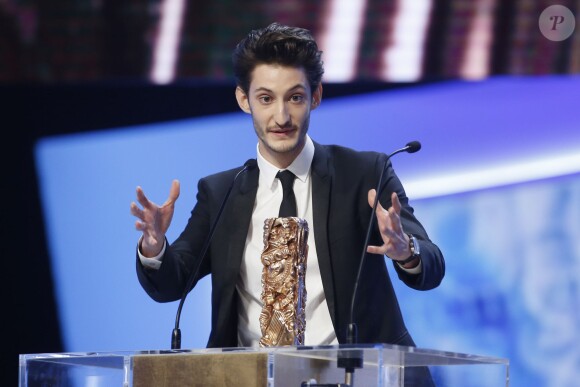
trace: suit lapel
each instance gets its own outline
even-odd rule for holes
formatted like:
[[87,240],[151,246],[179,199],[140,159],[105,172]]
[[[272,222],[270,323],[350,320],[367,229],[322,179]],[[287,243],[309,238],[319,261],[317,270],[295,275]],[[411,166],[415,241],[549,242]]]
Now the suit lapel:
[[[312,164],[312,173],[313,227],[317,254],[323,286],[329,310],[334,325],[336,327],[334,285],[328,240],[329,205],[331,190],[331,176],[329,155],[325,148],[315,142],[315,152]],[[232,220],[228,232],[230,236],[227,262],[231,263],[232,267],[238,269],[231,274],[237,276],[241,262],[258,187],[259,171],[257,167],[241,177],[241,181],[237,190],[232,193],[231,204],[235,210],[235,215]],[[235,286],[237,277],[232,279]]]
[[332,320],[336,328],[335,313],[334,282],[333,283],[332,268],[330,257],[328,234],[329,206],[331,191],[331,176],[329,155],[324,147],[314,142],[315,148],[314,157],[312,163],[312,188],[314,235],[316,242],[316,249],[324,291]]
[[[235,272],[231,274],[238,276],[249,227],[258,187],[259,170],[257,167],[246,172],[245,175],[240,177],[240,183],[232,195],[232,200],[231,204],[233,211],[231,211],[232,217],[231,222],[228,222],[230,227],[228,232],[230,236],[228,245],[228,261],[232,268],[236,268]],[[233,281],[237,284],[237,276]]]

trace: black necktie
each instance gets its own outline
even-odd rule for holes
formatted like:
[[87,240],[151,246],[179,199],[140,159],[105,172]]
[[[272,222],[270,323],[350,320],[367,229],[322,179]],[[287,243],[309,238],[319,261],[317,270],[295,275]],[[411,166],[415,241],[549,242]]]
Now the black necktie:
[[293,187],[294,180],[296,176],[288,170],[279,171],[276,176],[281,182],[283,189],[283,197],[279,212],[279,217],[297,217],[297,212],[296,199],[294,194]]

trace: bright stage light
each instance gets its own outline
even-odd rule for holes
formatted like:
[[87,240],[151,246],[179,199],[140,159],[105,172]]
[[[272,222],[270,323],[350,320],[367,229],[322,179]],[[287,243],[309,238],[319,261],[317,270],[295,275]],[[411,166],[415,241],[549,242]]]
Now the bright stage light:
[[159,84],[167,84],[174,80],[175,76],[175,65],[177,61],[184,7],[184,0],[165,0],[161,6],[159,31],[158,32],[153,51],[153,64],[150,77],[153,82]]

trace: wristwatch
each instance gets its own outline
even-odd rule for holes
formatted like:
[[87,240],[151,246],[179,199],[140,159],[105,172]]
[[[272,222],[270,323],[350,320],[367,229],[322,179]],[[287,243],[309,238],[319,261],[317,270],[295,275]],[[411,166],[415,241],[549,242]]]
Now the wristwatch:
[[411,251],[411,256],[408,258],[404,260],[399,260],[396,262],[400,264],[400,265],[404,265],[418,258],[420,258],[420,246],[418,241],[413,235],[409,234],[408,233],[409,241],[409,247]]

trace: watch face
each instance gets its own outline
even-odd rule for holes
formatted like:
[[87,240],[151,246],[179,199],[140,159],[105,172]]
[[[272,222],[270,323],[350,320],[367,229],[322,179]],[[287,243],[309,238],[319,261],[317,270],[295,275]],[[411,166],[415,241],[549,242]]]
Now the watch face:
[[420,251],[419,244],[417,240],[414,236],[410,236],[410,246],[412,253],[413,256],[417,256],[420,255]]

